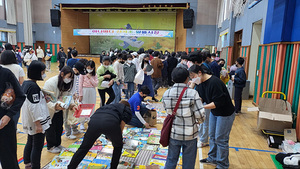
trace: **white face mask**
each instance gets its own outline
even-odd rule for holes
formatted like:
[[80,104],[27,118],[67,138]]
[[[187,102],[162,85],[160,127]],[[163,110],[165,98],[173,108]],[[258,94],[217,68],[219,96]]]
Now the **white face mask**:
[[192,79],[192,82],[198,85],[201,83],[201,79],[198,75],[198,77]]
[[68,84],[69,83],[73,80],[70,78],[66,78],[62,80],[64,81],[64,83]]
[[127,63],[131,64],[132,62],[132,60],[127,60]]
[[107,65],[106,65],[102,65],[106,68],[110,67]]
[[46,77],[46,74],[44,73],[42,76],[43,81]]
[[50,52],[50,50],[47,50],[47,52]]
[[93,69],[86,69],[88,73],[92,73],[93,71]]

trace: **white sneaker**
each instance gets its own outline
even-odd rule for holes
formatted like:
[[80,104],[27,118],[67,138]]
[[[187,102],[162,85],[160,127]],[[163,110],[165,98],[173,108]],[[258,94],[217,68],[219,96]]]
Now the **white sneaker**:
[[86,129],[83,122],[82,124],[81,122],[80,126],[80,130],[85,130]]
[[73,140],[77,138],[77,137],[71,134],[72,135],[66,136],[68,135],[64,136],[68,139]]
[[75,130],[77,131],[73,131],[72,134],[73,135],[77,135],[78,134],[85,133],[81,130]]
[[197,147],[200,148],[205,147],[210,145],[207,143],[203,143],[200,141],[197,142]]
[[61,146],[56,147],[59,148],[60,150],[67,149],[65,147],[60,145]]
[[57,147],[52,147],[51,149],[47,150],[49,152],[55,154],[57,154],[61,152],[61,151],[62,150]]

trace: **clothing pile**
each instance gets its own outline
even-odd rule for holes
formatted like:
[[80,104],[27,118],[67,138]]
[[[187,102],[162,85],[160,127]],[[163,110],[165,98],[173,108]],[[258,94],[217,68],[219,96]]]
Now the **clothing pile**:
[[[120,161],[118,168],[127,169],[131,169],[146,168],[146,166],[150,166],[157,168],[164,168],[166,161],[168,153],[168,147],[162,147],[159,143],[161,131],[154,128],[150,129],[134,128],[129,128],[123,131],[123,140],[124,144]],[[110,164],[113,152],[113,147],[110,141],[106,139],[105,135],[101,135],[94,144],[94,145],[82,161],[78,167],[78,168],[82,169],[89,168],[106,169],[110,168]],[[83,140],[83,137],[68,147],[61,152],[59,156],[54,157],[54,159],[43,169],[65,169],[70,162],[72,157],[77,150],[80,146]],[[182,155],[181,153],[178,161],[177,168],[182,168]]]

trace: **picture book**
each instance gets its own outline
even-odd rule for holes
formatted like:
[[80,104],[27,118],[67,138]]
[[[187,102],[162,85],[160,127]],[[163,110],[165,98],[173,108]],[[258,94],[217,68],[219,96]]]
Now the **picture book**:
[[152,158],[155,159],[162,159],[166,160],[167,158],[168,153],[168,149],[159,149],[158,152],[155,153]]
[[94,146],[104,146],[108,144],[108,143],[107,139],[103,137],[100,137],[95,141]]
[[56,169],[67,168],[68,164],[70,163],[71,159],[70,157],[63,157],[58,156],[54,157],[54,158],[50,164],[50,167],[48,168],[52,169]]
[[79,164],[77,168],[83,169],[87,169],[89,164],[92,162],[84,159],[83,159],[80,164]]
[[46,100],[49,101],[53,102],[53,103],[57,101],[57,99],[54,94],[55,93],[44,89],[42,89],[42,91],[44,95]]
[[103,164],[90,163],[88,166],[88,169],[106,169],[107,167],[107,165]]
[[88,152],[84,158],[86,160],[90,161],[90,162],[94,160],[96,158],[97,154],[96,153]]
[[113,148],[107,147],[108,146],[104,147],[101,151],[101,153],[112,154],[113,152]]
[[159,144],[160,137],[158,136],[152,135],[148,138],[147,143],[150,144],[158,144],[159,146],[160,142]]
[[121,161],[118,166],[117,168],[120,169],[133,169],[134,168],[134,164],[129,162]]
[[162,160],[152,159],[150,161],[150,165],[154,165],[165,166],[166,160]]
[[106,165],[109,169],[111,161],[110,159],[94,159],[92,162],[92,163]]
[[78,149],[80,146],[80,144],[73,144],[68,147],[69,148],[73,148]]
[[89,150],[96,151],[101,151],[103,148],[103,146],[94,146]]
[[122,155],[122,156],[127,157],[135,158],[137,155],[139,151],[138,149],[134,151],[135,150],[129,150],[125,149]]
[[61,96],[63,97],[59,97],[57,101],[60,103],[60,106],[66,109],[68,108],[72,100],[72,96]]
[[155,145],[145,144],[143,148],[143,150],[146,150],[157,151],[157,150],[159,146],[157,145]]

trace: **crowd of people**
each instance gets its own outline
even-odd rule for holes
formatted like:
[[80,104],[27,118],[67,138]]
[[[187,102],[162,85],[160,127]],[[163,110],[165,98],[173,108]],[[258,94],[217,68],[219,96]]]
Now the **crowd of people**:
[[[116,168],[119,160],[122,148],[122,133],[125,123],[137,127],[152,128],[143,118],[148,109],[143,102],[145,98],[150,96],[153,101],[158,102],[157,97],[159,88],[164,87],[168,88],[162,97],[162,102],[168,114],[172,114],[180,93],[185,91],[176,114],[171,133],[166,168],[176,168],[181,148],[183,152],[183,168],[194,168],[196,159],[197,147],[211,146],[207,157],[199,162],[212,164],[220,168],[229,168],[229,162],[228,158],[229,152],[229,136],[235,116],[241,114],[241,95],[246,82],[246,76],[243,66],[244,62],[243,58],[238,58],[235,64],[228,71],[224,68],[225,60],[218,57],[218,54],[212,53],[207,49],[188,53],[182,52],[154,51],[150,49],[146,51],[142,48],[137,51],[112,49],[108,52],[103,51],[100,56],[100,65],[97,69],[94,60],[78,59],[78,51],[69,47],[67,55],[62,46],[57,55],[59,73],[45,81],[44,87],[38,86],[37,81],[45,80],[47,71],[51,71],[51,60],[52,54],[48,48],[45,53],[39,45],[36,52],[31,48],[26,48],[21,52],[19,48],[13,49],[12,45],[6,43],[0,57],[0,93],[1,97],[0,118],[0,161],[3,168],[19,168],[16,155],[16,132],[21,110],[23,132],[28,135],[24,153],[25,168],[40,168],[41,154],[46,137],[48,153],[60,153],[64,148],[61,144],[61,139],[64,128],[66,139],[77,139],[76,135],[81,133],[86,129],[84,124],[88,122],[88,126],[84,141],[72,159],[69,168],[76,168],[99,135],[104,133],[114,146],[113,158],[111,164],[111,168]],[[96,88],[100,97],[100,109],[94,109],[90,118],[75,118],[73,115],[79,104],[96,104]],[[226,84],[231,79],[235,86],[234,106],[229,95]],[[73,96],[68,108],[58,100],[65,96]],[[13,93],[11,102],[2,99],[7,89],[12,89]],[[53,93],[56,100],[50,100],[45,95],[45,91]],[[142,83],[136,83],[136,76],[142,72]],[[27,69],[27,81],[23,68],[23,64]],[[107,93],[110,98],[105,98]],[[81,123],[78,129],[77,123]],[[46,65],[42,62],[44,58]]]

